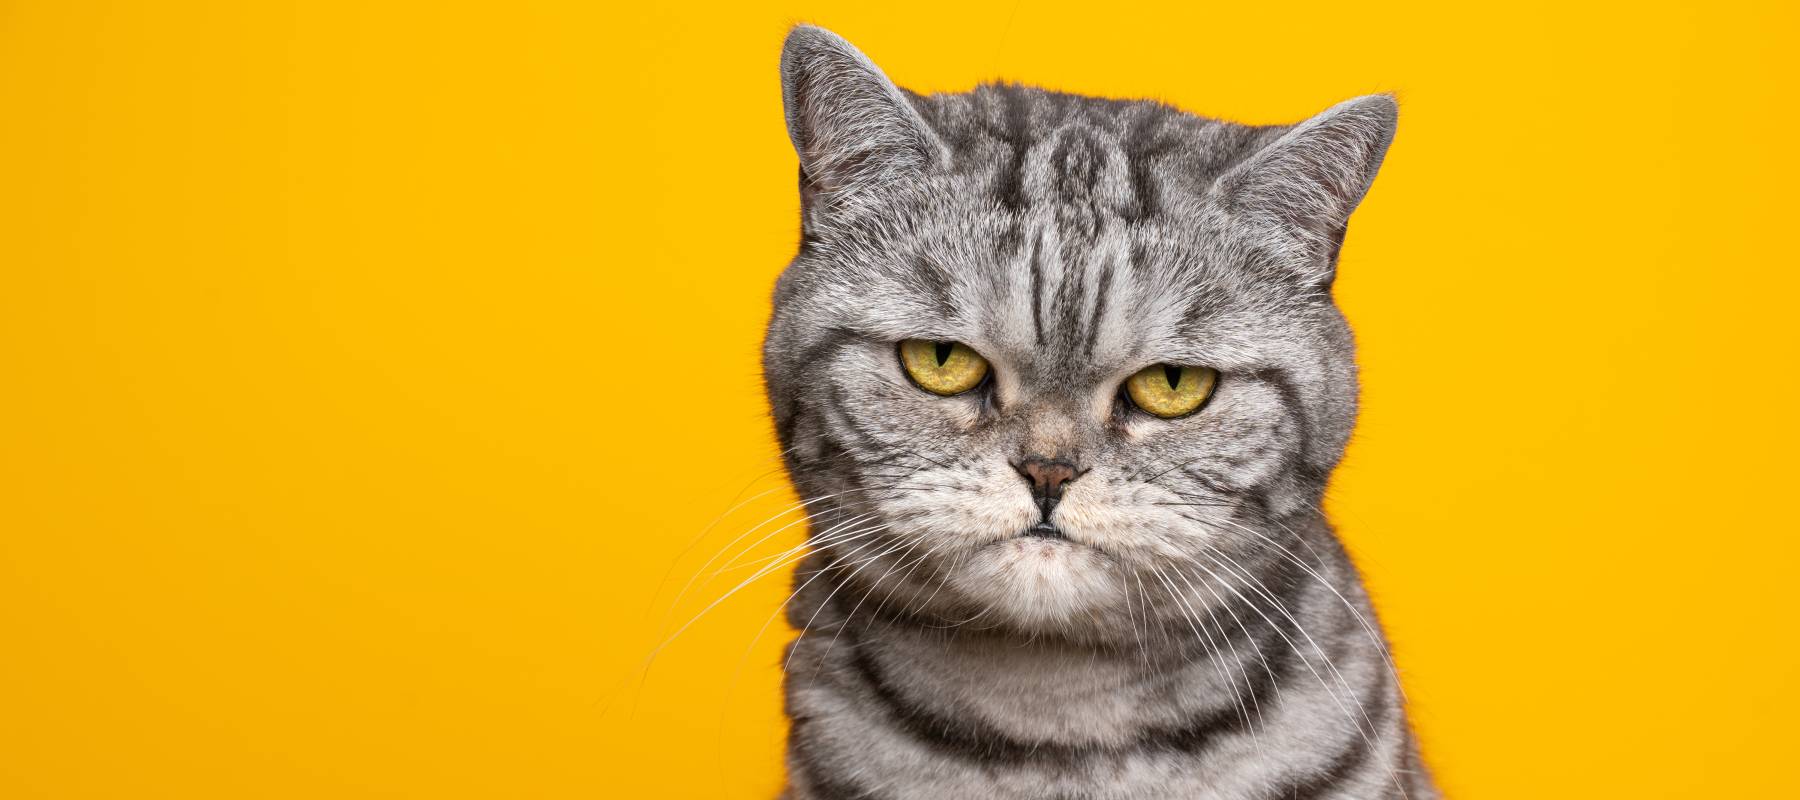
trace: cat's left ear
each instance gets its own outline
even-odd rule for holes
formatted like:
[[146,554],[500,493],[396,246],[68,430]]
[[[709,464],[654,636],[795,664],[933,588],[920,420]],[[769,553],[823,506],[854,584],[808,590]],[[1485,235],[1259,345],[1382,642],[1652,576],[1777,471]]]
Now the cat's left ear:
[[1297,125],[1216,180],[1210,194],[1235,216],[1267,229],[1277,249],[1296,253],[1307,265],[1306,283],[1325,286],[1334,278],[1337,256],[1350,216],[1371,186],[1396,131],[1398,108],[1393,96],[1382,94],[1347,100]]
[[801,162],[803,194],[810,209],[820,197],[839,196],[913,177],[941,157],[944,148],[903,92],[878,67],[851,44],[830,31],[810,25],[798,25],[787,36],[781,59],[781,76],[788,131]]

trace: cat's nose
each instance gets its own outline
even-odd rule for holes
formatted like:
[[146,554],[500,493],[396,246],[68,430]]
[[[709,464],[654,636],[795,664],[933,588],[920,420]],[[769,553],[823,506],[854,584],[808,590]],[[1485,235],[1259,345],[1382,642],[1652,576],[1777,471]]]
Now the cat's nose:
[[1078,477],[1079,472],[1073,463],[1065,460],[1036,457],[1027,457],[1014,465],[1031,485],[1034,499],[1053,502],[1060,500],[1064,485]]

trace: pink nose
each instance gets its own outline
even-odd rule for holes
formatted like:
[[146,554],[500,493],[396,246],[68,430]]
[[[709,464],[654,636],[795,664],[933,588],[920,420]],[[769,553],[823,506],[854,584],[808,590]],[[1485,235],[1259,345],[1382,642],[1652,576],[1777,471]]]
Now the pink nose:
[[1036,457],[1029,457],[1015,465],[1019,471],[1031,484],[1034,497],[1040,500],[1056,501],[1060,499],[1064,485],[1078,476],[1074,463],[1062,460],[1053,460]]

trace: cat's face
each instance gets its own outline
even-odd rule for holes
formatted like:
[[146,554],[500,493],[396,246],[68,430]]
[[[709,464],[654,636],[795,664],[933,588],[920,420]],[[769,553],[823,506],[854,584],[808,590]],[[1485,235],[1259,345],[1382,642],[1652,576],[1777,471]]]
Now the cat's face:
[[[1350,337],[1327,291],[1337,240],[1391,133],[1391,100],[1346,104],[1298,128],[1250,128],[1207,121],[1149,103],[1114,103],[1001,86],[929,98],[905,97],[843,41],[822,31],[784,59],[790,123],[805,171],[806,241],[778,287],[765,358],[769,390],[791,473],[815,513],[814,546],[833,555],[849,583],[907,613],[983,618],[1030,631],[1097,632],[1123,629],[1160,584],[1191,580],[1197,568],[1229,576],[1269,520],[1312,507],[1348,436],[1354,414],[1355,383]],[[1340,147],[1340,180],[1310,158]]]

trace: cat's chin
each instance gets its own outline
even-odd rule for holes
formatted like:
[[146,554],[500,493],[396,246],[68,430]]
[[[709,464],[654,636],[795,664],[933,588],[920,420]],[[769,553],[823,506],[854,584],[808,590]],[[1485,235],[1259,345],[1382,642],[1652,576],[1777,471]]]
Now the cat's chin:
[[1044,536],[1015,536],[988,544],[975,553],[953,579],[960,592],[1000,618],[1026,630],[1060,630],[1120,601],[1120,586],[1109,559],[1099,550],[1060,537]]

